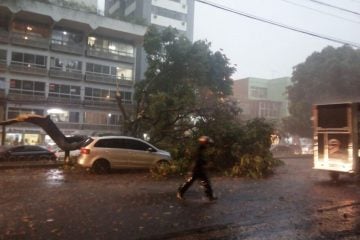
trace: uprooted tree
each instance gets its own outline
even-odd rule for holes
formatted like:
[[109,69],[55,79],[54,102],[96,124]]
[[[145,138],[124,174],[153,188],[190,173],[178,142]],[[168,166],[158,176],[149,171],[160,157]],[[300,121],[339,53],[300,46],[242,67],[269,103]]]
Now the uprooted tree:
[[[271,126],[261,120],[245,123],[239,120],[241,110],[230,97],[232,93],[232,81],[231,76],[235,70],[230,64],[228,59],[221,51],[211,52],[209,43],[205,41],[190,42],[185,36],[179,35],[175,29],[168,28],[160,32],[155,28],[150,27],[144,38],[144,48],[147,54],[148,69],[145,74],[145,79],[136,85],[135,99],[136,103],[136,114],[130,117],[120,105],[123,113],[127,117],[125,127],[127,134],[141,138],[145,132],[149,137],[151,142],[170,150],[174,158],[178,160],[189,159],[197,137],[201,135],[210,135],[215,141],[215,146],[210,154],[215,166],[222,169],[234,166],[245,153],[251,154],[250,159],[258,155],[266,161],[272,158],[269,153]],[[247,175],[243,173],[239,175]]]

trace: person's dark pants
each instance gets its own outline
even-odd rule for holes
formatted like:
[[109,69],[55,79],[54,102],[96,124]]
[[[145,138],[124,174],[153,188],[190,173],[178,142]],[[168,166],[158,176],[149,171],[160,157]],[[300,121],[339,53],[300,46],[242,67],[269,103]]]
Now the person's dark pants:
[[188,178],[186,182],[179,187],[178,192],[183,196],[184,194],[189,188],[193,183],[195,180],[199,180],[201,185],[204,189],[206,195],[209,199],[213,198],[213,193],[210,181],[205,172],[201,171],[195,171],[197,172],[193,172],[192,176],[189,178]]

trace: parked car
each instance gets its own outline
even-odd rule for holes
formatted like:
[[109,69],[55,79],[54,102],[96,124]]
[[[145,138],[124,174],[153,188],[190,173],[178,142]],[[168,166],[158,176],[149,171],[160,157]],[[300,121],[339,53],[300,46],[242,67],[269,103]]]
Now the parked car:
[[0,161],[17,161],[36,160],[56,160],[56,157],[54,153],[42,147],[35,145],[20,145],[18,146],[4,146],[0,147]]
[[157,148],[144,140],[136,138],[123,136],[104,136],[102,137],[90,137],[80,151],[80,155],[78,158],[78,164],[86,168],[92,169],[95,173],[107,173],[114,168],[148,168],[171,164],[171,157],[169,152]]

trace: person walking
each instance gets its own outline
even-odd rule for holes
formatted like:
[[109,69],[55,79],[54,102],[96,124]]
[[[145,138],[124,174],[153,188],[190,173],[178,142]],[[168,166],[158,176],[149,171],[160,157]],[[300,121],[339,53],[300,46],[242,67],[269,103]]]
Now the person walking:
[[205,152],[208,147],[215,142],[210,137],[206,136],[202,136],[198,139],[198,143],[199,145],[196,154],[195,162],[194,162],[191,175],[178,189],[177,194],[177,198],[181,200],[184,200],[184,195],[185,193],[193,183],[195,180],[199,180],[202,187],[204,188],[206,196],[210,201],[214,201],[218,198],[214,197],[213,192],[210,181],[206,173],[205,168],[206,163],[205,156]]

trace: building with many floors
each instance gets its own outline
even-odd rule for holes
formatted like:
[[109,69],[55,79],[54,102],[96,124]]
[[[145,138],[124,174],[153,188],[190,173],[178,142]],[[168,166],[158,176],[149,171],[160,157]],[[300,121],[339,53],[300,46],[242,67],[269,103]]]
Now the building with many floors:
[[242,115],[247,119],[255,118],[258,117],[267,119],[276,122],[289,115],[288,110],[288,101],[286,91],[286,87],[290,85],[291,81],[289,77],[285,77],[283,78],[270,79],[254,78],[247,78],[234,81],[233,90],[233,97],[236,99],[243,111]]
[[[70,135],[79,131],[108,132],[121,132],[122,117],[115,99],[115,95],[118,90],[127,110],[131,112],[133,101],[134,83],[138,80],[135,76],[137,49],[142,43],[147,27],[127,22],[102,16],[90,11],[76,10],[55,3],[60,1],[10,0],[1,0],[0,6],[0,120],[12,119],[20,114],[29,113],[43,115],[50,115],[52,119],[63,132]],[[39,127],[26,123],[21,123],[6,126],[6,137],[5,141],[16,141],[24,143],[42,143],[48,139],[45,134]],[[80,3],[75,6],[83,7],[84,3]]]
[[[194,17],[194,0],[105,0],[105,15],[117,18],[123,18],[131,20],[135,22],[141,22],[147,25],[154,25],[161,29],[170,26],[177,29],[180,33],[185,35],[191,42],[193,39]],[[137,67],[136,77],[141,80],[147,67],[146,60],[146,55],[143,49],[140,46],[137,52]]]

